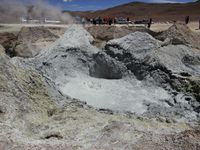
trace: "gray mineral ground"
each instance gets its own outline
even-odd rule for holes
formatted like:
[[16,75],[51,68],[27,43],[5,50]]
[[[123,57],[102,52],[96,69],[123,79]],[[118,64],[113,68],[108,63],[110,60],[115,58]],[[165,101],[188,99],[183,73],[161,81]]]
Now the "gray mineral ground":
[[65,28],[41,27],[24,27],[17,33],[0,33],[0,79],[0,150],[96,150],[159,150],[163,149],[174,150],[200,150],[200,52],[199,33],[193,32],[184,23],[176,23],[164,32],[154,32],[143,27],[101,26],[98,32],[98,26],[84,27],[80,25],[70,25]]

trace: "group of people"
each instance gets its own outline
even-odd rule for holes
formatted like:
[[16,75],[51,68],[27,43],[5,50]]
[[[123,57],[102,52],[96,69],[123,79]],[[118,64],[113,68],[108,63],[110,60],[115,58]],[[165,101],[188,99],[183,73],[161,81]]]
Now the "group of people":
[[[83,24],[90,23],[94,25],[104,25],[108,24],[106,25],[119,24],[127,24],[131,23],[130,20],[130,18],[129,17],[125,18],[114,18],[114,19],[109,17],[101,19],[103,18],[99,17],[97,18],[90,19],[88,18],[83,18],[82,21]],[[150,28],[152,24],[152,20],[153,21],[151,17],[150,19],[145,22],[144,24],[146,24],[148,28]]]
[[[118,19],[116,18],[112,19],[114,18],[107,17],[103,18],[99,17],[98,18],[94,18],[92,19],[86,18],[86,19],[84,18],[82,19],[82,23],[85,24],[86,23],[90,23],[94,25],[103,25],[108,24],[106,25],[118,24]],[[128,24],[130,20],[129,17],[127,17],[124,22],[124,24]]]
[[[83,18],[82,21],[83,24],[90,23],[94,25],[101,25],[105,24],[103,25],[108,24],[106,25],[118,24],[118,22],[117,18],[113,18],[115,19],[109,17],[101,19],[103,18],[99,17],[97,18],[90,19],[88,18]],[[151,17],[145,24],[146,24],[147,28],[151,28],[151,27],[153,20]],[[185,24],[188,24],[190,21],[190,16],[186,16],[185,19]],[[124,22],[124,24],[129,24],[130,20],[129,17],[127,17]],[[199,20],[199,30],[200,28],[200,18]]]
[[82,21],[83,24],[89,23],[94,25],[98,25],[107,24],[112,25],[113,23],[113,19],[111,18],[103,18],[103,19],[100,17],[96,18],[92,18],[94,19],[85,18],[87,19],[83,18]]
[[100,17],[96,18],[94,18],[90,20],[91,23],[95,25],[100,24],[98,25],[107,24],[112,25],[113,23],[113,19],[111,18],[103,18],[103,19]]

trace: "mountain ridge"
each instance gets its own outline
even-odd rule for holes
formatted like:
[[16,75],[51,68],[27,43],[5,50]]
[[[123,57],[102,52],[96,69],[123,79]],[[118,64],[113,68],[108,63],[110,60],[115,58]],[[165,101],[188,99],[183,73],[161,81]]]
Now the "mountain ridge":
[[192,21],[196,21],[200,19],[200,1],[195,1],[197,2],[181,3],[154,3],[134,2],[128,3],[113,7],[102,10],[92,11],[64,11],[64,13],[66,12],[71,14],[72,16],[76,16],[92,18],[99,17],[112,17],[110,18],[119,17],[128,17],[132,20],[140,20],[144,19],[153,18],[155,22],[156,21],[184,21],[185,16],[190,16],[190,17]]

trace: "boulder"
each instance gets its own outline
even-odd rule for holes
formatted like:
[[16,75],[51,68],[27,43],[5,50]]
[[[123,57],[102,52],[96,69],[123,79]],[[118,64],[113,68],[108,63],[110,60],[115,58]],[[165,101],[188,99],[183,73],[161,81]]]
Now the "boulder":
[[183,23],[178,23],[180,22],[176,23],[167,30],[162,32],[156,36],[156,38],[163,41],[167,38],[171,39],[172,43],[172,44],[177,45],[181,44],[184,45],[189,45],[195,48],[196,48],[200,49],[200,34],[192,32],[189,28],[188,26]]
[[159,70],[165,73],[170,74],[182,74],[187,73],[196,76],[200,76],[200,50],[183,45],[176,45],[178,46],[170,45],[164,45],[159,41],[153,38],[153,37],[146,33],[135,32],[126,36],[122,38],[109,41],[106,46],[105,51],[108,54],[112,57],[117,59],[125,64],[127,68],[131,70],[139,79],[143,79],[146,76],[151,72]]
[[124,73],[126,72],[126,68],[114,59],[104,53],[100,53],[102,52],[99,53],[94,55],[95,64],[91,67],[89,71],[90,71],[90,75],[93,77],[108,79],[120,79],[122,78]]
[[17,56],[16,55],[16,54],[14,50],[14,48],[17,38],[16,34],[6,32],[4,33],[0,33],[0,43],[5,49],[6,54],[10,56],[11,57]]
[[58,36],[49,31],[48,28],[44,27],[23,27],[19,33],[17,37],[18,37],[15,45],[14,50],[16,54],[16,56],[25,57],[32,57],[36,55],[40,52],[41,49],[43,49],[51,43],[58,39]]
[[65,78],[65,76],[74,74],[76,71],[80,71],[88,74],[90,60],[92,59],[93,55],[99,51],[96,47],[92,46],[91,44],[94,40],[92,36],[85,30],[80,26],[72,25],[66,30],[65,34],[50,46],[45,49],[38,54],[33,61],[33,63],[50,77],[53,79],[55,79],[59,82],[64,82],[63,78]]

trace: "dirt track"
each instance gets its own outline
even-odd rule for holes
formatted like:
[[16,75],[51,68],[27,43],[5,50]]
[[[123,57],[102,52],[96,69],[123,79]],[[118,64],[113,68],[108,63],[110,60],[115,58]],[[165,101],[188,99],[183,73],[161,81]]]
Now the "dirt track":
[[[156,31],[156,32],[159,31],[167,30],[167,29],[174,24],[170,23],[155,23],[157,24],[153,24],[151,28],[151,30]],[[197,28],[199,27],[198,22],[192,22],[188,24],[188,25],[192,31],[196,32],[200,32],[200,30]]]
[[[53,28],[66,28],[70,25],[62,24],[0,24],[0,33],[5,32],[19,32],[20,30],[23,26],[27,27],[42,26]],[[157,32],[167,30],[170,26],[174,25],[171,23],[156,23],[152,25],[151,30]],[[198,26],[198,22],[192,22],[187,26],[191,27],[189,28],[195,32],[200,32],[200,30],[198,30],[199,24]],[[128,25],[131,26],[145,26],[143,25]],[[116,25],[119,26],[127,26],[125,25]],[[88,25],[86,26],[90,26],[92,25]]]

